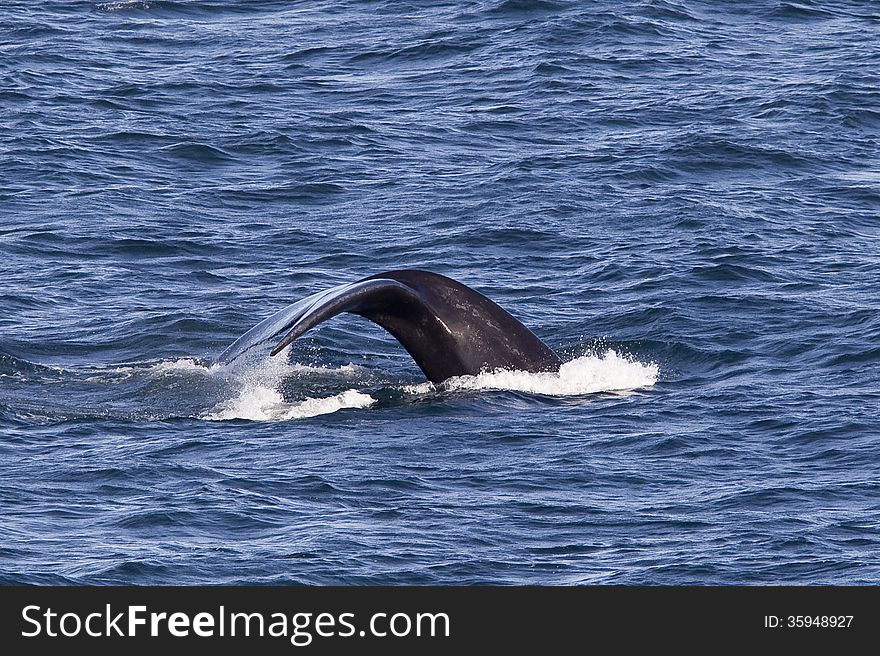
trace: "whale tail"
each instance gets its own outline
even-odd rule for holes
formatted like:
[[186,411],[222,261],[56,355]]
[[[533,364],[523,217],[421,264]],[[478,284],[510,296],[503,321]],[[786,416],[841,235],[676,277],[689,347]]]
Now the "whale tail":
[[438,274],[417,270],[399,270],[385,272],[351,283],[340,285],[298,301],[261,322],[229,346],[216,360],[220,364],[230,363],[247,351],[287,331],[270,353],[274,356],[311,328],[342,312],[357,314],[381,326],[395,337],[410,354],[429,380],[437,383],[453,376],[475,375],[485,370],[506,369],[536,372],[557,370],[562,363],[557,355],[520,322],[485,296],[454,280]]

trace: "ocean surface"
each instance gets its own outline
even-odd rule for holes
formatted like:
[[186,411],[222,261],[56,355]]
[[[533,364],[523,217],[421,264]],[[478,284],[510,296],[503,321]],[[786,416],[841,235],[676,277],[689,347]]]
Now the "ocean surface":
[[[880,7],[873,2],[491,1],[12,1],[0,4],[0,584],[880,584]],[[398,267],[421,268],[451,276],[487,295],[525,323],[567,362],[558,375],[495,371],[431,385],[393,337],[361,318],[343,314],[315,328],[276,358],[264,353],[220,367],[212,360],[236,338],[268,315],[316,291]]]

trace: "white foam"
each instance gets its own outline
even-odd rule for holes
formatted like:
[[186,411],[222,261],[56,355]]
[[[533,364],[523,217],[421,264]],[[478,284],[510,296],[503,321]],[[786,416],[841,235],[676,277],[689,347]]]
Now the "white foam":
[[103,382],[109,379],[118,382],[139,374],[144,374],[148,376],[162,376],[170,373],[185,372],[192,372],[210,375],[220,370],[220,366],[215,364],[207,365],[194,358],[180,358],[172,360],[161,360],[155,362],[135,365],[109,366],[98,365],[90,367],[87,371],[99,372],[97,374],[84,379],[88,382]]
[[659,366],[655,363],[642,363],[619,354],[611,349],[600,355],[586,355],[564,363],[556,373],[536,373],[502,370],[471,376],[454,377],[437,386],[431,383],[426,383],[404,387],[404,392],[412,394],[427,394],[437,389],[448,390],[507,390],[558,396],[584,395],[602,392],[633,390],[654,385],[659,377]]
[[194,358],[182,358],[135,365],[111,366],[94,366],[89,369],[101,373],[86,379],[90,381],[97,381],[113,375],[121,380],[135,375],[160,376],[171,373],[189,372],[224,376],[271,379],[276,381],[286,376],[305,373],[326,374],[336,374],[342,377],[354,377],[370,370],[352,363],[336,367],[311,366],[287,362],[285,357],[272,357],[242,364],[237,363],[224,365],[213,363],[209,364]]
[[217,371],[221,366],[215,364],[207,365],[193,358],[180,358],[173,360],[168,360],[160,361],[151,365],[147,370],[150,373],[157,373],[159,374],[167,372],[188,371],[195,371],[209,373]]
[[222,404],[202,417],[208,420],[220,420],[243,419],[262,421],[277,421],[306,418],[335,412],[347,408],[365,408],[376,402],[370,395],[351,389],[333,396],[322,398],[309,398],[296,403],[287,403],[278,391],[269,387],[259,386],[247,386],[239,396]]
[[103,11],[115,11],[131,9],[141,9],[146,10],[151,9],[153,3],[147,0],[126,0],[126,1],[102,3],[97,5],[97,9]]
[[364,408],[376,402],[371,396],[353,389],[328,397],[310,398],[294,403],[286,402],[279,390],[284,379],[292,376],[329,375],[349,379],[361,377],[365,370],[357,365],[350,364],[339,367],[318,367],[291,363],[284,357],[270,357],[251,362],[221,366],[216,371],[238,388],[237,395],[221,402],[202,416],[206,420],[219,420],[244,419],[259,421],[280,421],[305,418],[331,413],[347,408]]
[[[241,419],[260,421],[283,421],[318,416],[349,408],[365,408],[377,403],[372,396],[354,388],[371,376],[370,370],[355,364],[333,367],[310,366],[288,362],[286,357],[270,358],[262,357],[242,360],[228,365],[217,365],[193,358],[179,358],[132,365],[93,367],[90,371],[101,375],[86,379],[106,382],[140,375],[162,380],[170,376],[182,377],[180,384],[195,382],[192,377],[203,376],[211,380],[199,385],[199,389],[215,389],[221,394],[208,401],[214,405],[198,414],[201,418],[214,421]],[[534,373],[502,370],[452,378],[437,386],[431,383],[403,386],[404,393],[412,395],[430,395],[440,391],[456,391],[505,390],[556,396],[569,396],[640,389],[656,384],[660,368],[654,363],[643,363],[609,349],[605,353],[585,355],[565,363],[554,373]],[[308,398],[294,402],[286,401],[280,390],[288,384],[285,379],[301,377],[306,381],[315,377],[328,377],[346,391],[328,397]]]

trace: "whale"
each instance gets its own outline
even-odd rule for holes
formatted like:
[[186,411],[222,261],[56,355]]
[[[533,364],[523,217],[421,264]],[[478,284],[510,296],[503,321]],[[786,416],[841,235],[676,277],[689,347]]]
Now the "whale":
[[343,312],[355,314],[381,326],[400,343],[431,382],[440,383],[452,377],[502,369],[532,372],[556,372],[563,363],[558,355],[523,324],[483,294],[451,278],[425,270],[403,269],[382,272],[351,283],[342,284],[306,297],[266,318],[235,341],[216,358],[216,364],[227,365],[254,348],[283,335],[271,349],[270,355],[275,356],[313,327]]

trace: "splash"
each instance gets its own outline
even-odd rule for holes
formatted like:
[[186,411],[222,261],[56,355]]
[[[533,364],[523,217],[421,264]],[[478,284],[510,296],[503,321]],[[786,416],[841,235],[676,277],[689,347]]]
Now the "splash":
[[470,376],[453,377],[436,387],[433,383],[405,386],[404,391],[411,394],[427,394],[437,389],[446,390],[505,390],[557,396],[573,396],[607,392],[632,390],[655,385],[659,375],[659,368],[656,363],[642,363],[619,354],[612,349],[601,355],[586,355],[564,363],[556,373],[536,373],[501,370]]
[[370,395],[351,389],[330,397],[320,398],[309,398],[297,403],[286,403],[278,391],[267,386],[246,387],[239,396],[223,404],[218,408],[207,414],[202,418],[216,421],[220,420],[243,419],[262,421],[279,421],[306,418],[331,413],[348,408],[365,408],[376,402]]
[[226,380],[238,387],[238,395],[219,403],[204,415],[202,419],[217,420],[246,419],[260,421],[280,421],[313,417],[348,408],[365,408],[376,402],[370,395],[351,389],[329,397],[307,398],[298,402],[287,402],[279,390],[284,379],[293,376],[329,375],[335,378],[360,379],[365,370],[361,367],[351,364],[335,368],[307,366],[288,362],[282,358],[263,358],[258,363],[243,366],[229,365],[212,365],[211,371],[226,376]]

